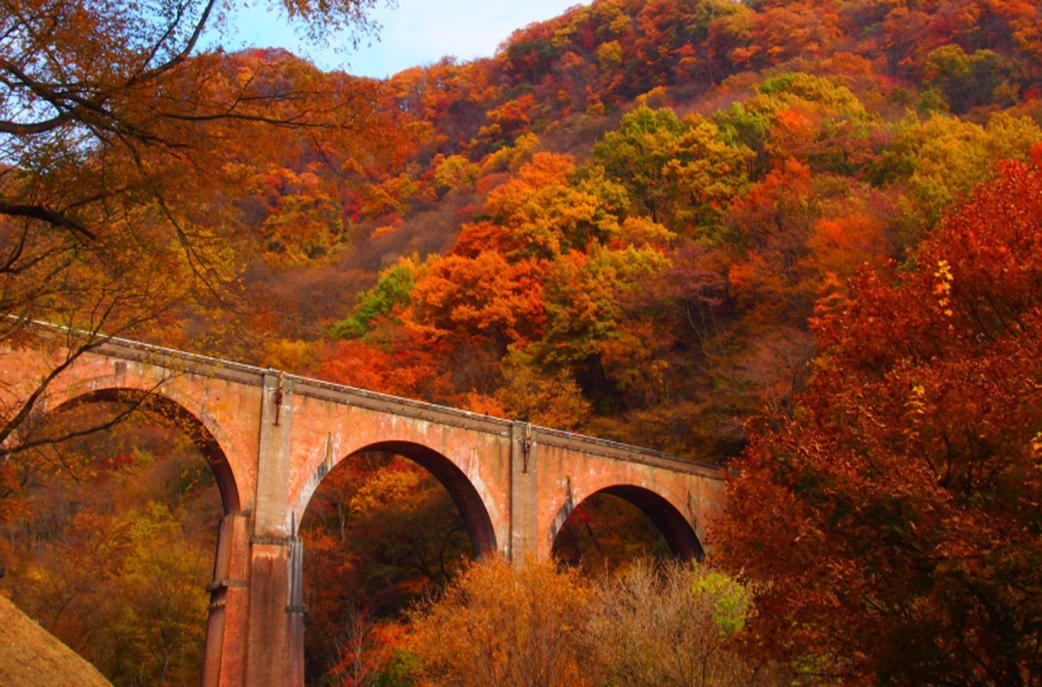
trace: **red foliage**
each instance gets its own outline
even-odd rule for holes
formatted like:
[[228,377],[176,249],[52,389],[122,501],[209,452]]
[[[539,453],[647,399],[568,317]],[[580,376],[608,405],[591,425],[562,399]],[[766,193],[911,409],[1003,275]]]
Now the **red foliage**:
[[755,438],[733,472],[727,518],[718,532],[717,549],[731,567],[764,584],[751,630],[761,652],[822,671],[846,674],[855,684],[1025,685],[1042,677],[1037,645],[1042,638],[1037,620],[1042,614],[1042,472],[1042,335],[1042,171],[1037,164],[1003,163],[998,180],[983,187],[916,253],[912,267],[896,285],[871,271],[856,279],[849,311],[817,322],[822,350],[812,387],[798,398],[793,418]]

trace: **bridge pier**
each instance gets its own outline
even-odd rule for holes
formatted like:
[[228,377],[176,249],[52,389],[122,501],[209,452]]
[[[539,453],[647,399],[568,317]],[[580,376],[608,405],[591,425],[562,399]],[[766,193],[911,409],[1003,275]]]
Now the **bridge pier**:
[[[289,604],[291,551],[296,545],[288,538],[260,537],[254,535],[250,547],[251,555],[248,626],[248,648],[245,675],[246,687],[299,687],[303,685],[302,658],[291,655],[298,646],[302,652],[302,622],[293,622],[294,617],[299,620],[301,611],[292,612]],[[298,680],[294,670],[299,663],[301,670]],[[299,628],[301,637],[297,638],[291,635]]]
[[303,637],[302,546],[295,533],[296,523],[290,512],[289,480],[291,436],[293,413],[293,384],[280,374],[264,373],[262,385],[262,405],[260,415],[256,500],[253,509],[252,535],[249,540],[249,603],[245,682],[246,687],[304,687]]
[[249,598],[248,567],[249,557],[248,542],[249,512],[237,511],[223,517],[219,531],[213,583],[209,586],[211,597],[202,683],[203,687],[242,687],[244,680],[246,637],[243,630],[246,626]]
[[532,433],[531,424],[515,420],[510,427],[510,483],[509,488],[510,536],[502,548],[512,562],[520,562],[529,557],[535,558],[538,554],[538,534],[537,449]]

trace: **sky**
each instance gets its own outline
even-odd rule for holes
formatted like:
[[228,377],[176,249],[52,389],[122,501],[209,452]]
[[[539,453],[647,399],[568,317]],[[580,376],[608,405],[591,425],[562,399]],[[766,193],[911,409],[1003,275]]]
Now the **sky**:
[[585,3],[574,0],[397,0],[397,8],[391,9],[382,4],[370,15],[383,27],[379,34],[379,42],[353,50],[345,37],[342,48],[336,45],[340,42],[336,36],[324,45],[311,45],[289,26],[284,13],[267,10],[263,3],[250,3],[253,7],[238,10],[231,18],[229,29],[221,38],[210,37],[208,47],[219,45],[230,52],[249,47],[281,47],[310,60],[323,70],[342,69],[355,75],[385,78],[406,68],[433,63],[445,56],[454,56],[461,61],[492,56],[497,48],[515,29],[562,14],[568,7]]

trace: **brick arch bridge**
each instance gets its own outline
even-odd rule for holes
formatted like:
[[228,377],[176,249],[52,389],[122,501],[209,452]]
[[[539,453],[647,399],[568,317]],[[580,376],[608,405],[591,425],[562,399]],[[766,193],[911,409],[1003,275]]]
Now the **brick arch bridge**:
[[[723,508],[724,484],[719,469],[687,462],[650,450],[476,414],[120,339],[109,339],[72,361],[49,386],[33,413],[41,417],[86,403],[113,400],[138,401],[178,422],[208,459],[218,482],[226,514],[221,522],[211,595],[203,686],[299,686],[303,684],[303,630],[302,547],[295,528],[322,478],[344,458],[360,451],[383,451],[408,457],[430,471],[445,485],[462,512],[478,555],[495,551],[512,560],[549,558],[555,536],[574,507],[598,491],[619,496],[641,508],[658,526],[678,556],[701,557],[706,525]],[[65,362],[66,351],[54,337],[43,336],[37,346],[0,350],[0,403],[14,402],[33,390],[43,376]]]

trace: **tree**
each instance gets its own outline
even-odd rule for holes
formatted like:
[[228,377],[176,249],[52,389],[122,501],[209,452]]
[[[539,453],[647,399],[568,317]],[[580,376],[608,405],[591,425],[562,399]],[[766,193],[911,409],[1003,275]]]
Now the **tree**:
[[450,495],[431,474],[404,459],[383,454],[369,453],[349,455],[332,470],[316,491],[301,524],[301,535],[305,542],[305,592],[310,610],[305,649],[308,683],[331,679],[337,684],[351,684],[346,678],[378,680],[377,673],[394,667],[395,632],[399,615],[415,600],[452,580],[472,554],[466,525]]
[[669,107],[653,110],[643,105],[624,116],[618,131],[610,132],[593,149],[594,159],[603,166],[608,177],[622,184],[629,193],[633,212],[648,215],[653,221],[665,224],[675,231],[710,228],[718,224],[725,203],[747,183],[745,163],[753,153],[743,146],[733,146],[721,139],[716,125],[698,117],[686,117],[681,121]]
[[997,87],[1010,76],[1011,68],[1008,60],[990,50],[979,50],[968,56],[957,44],[947,44],[931,52],[927,58],[924,79],[926,85],[939,89],[953,112],[964,113],[973,108],[990,103]]
[[[0,339],[7,345],[26,345],[28,321],[38,319],[76,327],[84,334],[47,339],[65,350],[60,361],[28,397],[6,397],[0,413],[0,441],[9,455],[20,451],[17,431],[56,375],[106,335],[125,333],[143,336],[158,319],[190,304],[227,303],[232,297],[231,285],[258,238],[237,220],[234,199],[242,197],[243,157],[262,167],[280,166],[290,157],[328,158],[331,147],[339,143],[342,154],[360,150],[348,138],[377,124],[384,115],[378,88],[367,82],[322,72],[281,52],[229,55],[198,52],[199,35],[222,21],[216,1],[144,3],[28,0],[0,9],[0,232]],[[319,6],[290,0],[283,7],[315,35],[352,25],[359,37],[372,29],[365,15],[375,0],[346,0]]]
[[509,344],[526,341],[541,334],[545,320],[541,273],[547,269],[545,260],[523,259],[511,264],[500,252],[484,251],[472,258],[452,255],[430,261],[424,268],[410,296],[412,305],[410,315],[414,325],[436,337],[451,335],[467,338],[477,336],[489,337],[504,353]]
[[547,324],[545,337],[534,346],[537,358],[549,365],[557,365],[577,363],[602,354],[604,344],[625,335],[623,328],[625,313],[619,301],[621,296],[638,288],[638,278],[669,266],[668,259],[655,247],[635,248],[631,245],[624,250],[613,250],[593,244],[588,253],[570,252],[554,263],[547,285]]
[[552,564],[538,564],[514,565],[496,555],[470,566],[447,590],[441,599],[421,607],[412,615],[413,630],[408,644],[421,663],[420,672],[426,684],[439,685],[505,687],[515,685],[537,685],[542,687],[594,684],[583,661],[581,644],[583,611],[592,591],[575,569],[558,569]]
[[581,391],[568,370],[561,370],[552,375],[539,369],[530,356],[518,349],[512,347],[501,363],[503,383],[496,393],[496,399],[500,402],[507,417],[523,420],[539,425],[560,429],[570,429],[582,423],[590,413],[590,404],[583,399]]
[[747,580],[762,583],[751,625],[754,646],[767,655],[859,684],[1029,685],[1040,679],[1042,532],[1042,479],[1037,466],[1042,455],[1042,379],[1037,362],[1042,354],[1042,261],[1042,147],[1035,146],[1033,163],[1007,162],[925,241],[899,276],[864,270],[852,284],[850,307],[816,322],[822,348],[811,387],[798,397],[791,415],[769,417],[732,473],[728,512],[714,542],[724,562]]
[[979,184],[992,176],[995,162],[1002,159],[1028,160],[1032,145],[1042,141],[1042,130],[1031,119],[1014,117],[1006,113],[996,113],[990,117],[986,127],[946,115],[934,114],[924,122],[911,114],[902,122],[889,150],[883,154],[873,171],[882,181],[896,177],[906,179],[909,191],[904,210],[912,239],[924,229],[934,226],[945,211]]
[[553,687],[557,685],[682,685],[687,687],[778,686],[791,683],[791,674],[773,664],[753,664],[742,660],[726,642],[740,632],[751,610],[751,593],[722,573],[706,568],[690,569],[676,562],[659,567],[640,559],[617,575],[592,580],[581,576],[577,568],[558,567],[554,562],[511,564],[495,556],[474,563],[447,589],[442,599],[432,600],[412,613],[413,630],[407,641],[419,664],[416,672],[423,684],[467,687],[472,685]]
[[745,197],[736,199],[732,204],[726,221],[734,239],[735,248],[741,252],[729,270],[728,279],[738,307],[745,312],[750,320],[761,322],[778,322],[800,326],[810,314],[815,292],[805,281],[803,266],[809,254],[808,240],[822,211],[822,199],[817,195],[810,169],[790,157],[760,183],[753,186]]
[[486,207],[489,216],[503,231],[502,252],[509,258],[531,256],[551,259],[570,249],[582,250],[590,241],[603,240],[618,230],[620,205],[624,204],[625,190],[602,179],[578,180],[572,156],[539,152],[534,154],[532,161],[521,166],[515,178],[490,191]]
[[123,516],[127,521],[127,551],[116,581],[119,616],[114,631],[126,640],[128,655],[124,657],[124,684],[145,683],[159,685],[183,683],[195,678],[205,641],[205,618],[207,614],[207,600],[204,590],[210,554],[185,539],[181,523],[163,504],[154,503],[142,512],[132,512]]
[[217,525],[223,513],[213,473],[187,437],[169,426],[147,422],[140,413],[114,430],[92,433],[61,445],[61,458],[74,469],[32,476],[19,492],[31,506],[0,526],[7,549],[0,554],[7,569],[2,590],[37,621],[96,666],[115,686],[178,685],[198,681],[204,646],[208,596],[204,587],[210,580]]
[[622,573],[636,560],[653,557],[661,561],[672,556],[669,546],[662,534],[646,514],[625,499],[599,491],[583,499],[568,516],[555,537],[551,553],[555,560],[566,565],[580,567],[586,575],[605,575],[609,573]]
[[389,313],[397,306],[406,306],[409,301],[409,295],[415,285],[414,271],[415,267],[411,261],[405,260],[381,273],[376,285],[368,291],[357,295],[357,301],[351,316],[335,325],[330,333],[336,338],[359,337],[367,332],[373,320]]
[[781,74],[767,79],[757,87],[759,94],[714,115],[722,138],[735,144],[742,143],[757,154],[751,164],[750,177],[757,181],[770,170],[770,158],[774,158],[774,165],[790,156],[813,168],[851,174],[873,156],[873,146],[879,146],[879,131],[873,117],[850,89],[842,85],[837,78],[824,78],[797,72]]
[[350,506],[354,527],[354,543],[367,552],[371,559],[368,565],[368,582],[373,580],[384,583],[389,579],[404,587],[420,579],[439,586],[447,584],[463,561],[472,555],[470,538],[457,506],[445,489],[432,475],[416,465],[397,459],[369,478],[351,499]]

